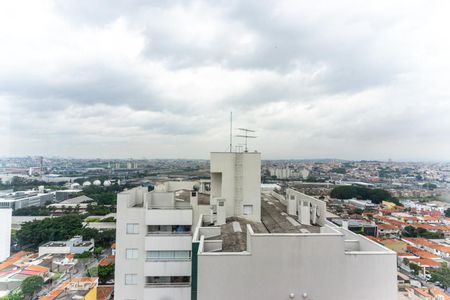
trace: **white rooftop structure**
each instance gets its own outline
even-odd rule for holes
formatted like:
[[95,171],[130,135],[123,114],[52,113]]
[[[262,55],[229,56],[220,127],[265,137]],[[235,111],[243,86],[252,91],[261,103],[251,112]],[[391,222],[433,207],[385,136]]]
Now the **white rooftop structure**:
[[325,202],[289,188],[284,195],[261,191],[260,175],[261,163],[261,154],[256,152],[213,152],[211,156],[211,187],[209,201],[205,201],[205,195],[191,190],[180,190],[175,193],[161,192],[149,192],[142,188],[136,188],[119,194],[117,204],[117,240],[115,296],[121,299],[207,300],[252,299],[264,300],[283,299],[322,300],[337,299],[360,300],[393,300],[397,298],[396,263],[396,253],[362,236],[328,222]]

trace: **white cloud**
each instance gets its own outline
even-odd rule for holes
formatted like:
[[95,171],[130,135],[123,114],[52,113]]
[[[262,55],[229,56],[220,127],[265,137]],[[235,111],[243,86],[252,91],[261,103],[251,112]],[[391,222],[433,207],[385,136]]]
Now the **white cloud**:
[[447,159],[450,148],[449,111],[450,42],[446,34],[450,24],[447,14],[450,4],[446,1],[378,1],[369,3],[349,0],[340,2],[306,1],[164,1],[158,2],[136,1],[42,1],[38,2],[4,1],[0,4],[0,137],[8,142],[8,147],[0,149],[0,155],[38,154],[89,157],[207,157],[208,151],[227,149],[228,112],[233,109],[237,124],[258,130],[258,139],[251,143],[270,158],[332,157],[354,159]]

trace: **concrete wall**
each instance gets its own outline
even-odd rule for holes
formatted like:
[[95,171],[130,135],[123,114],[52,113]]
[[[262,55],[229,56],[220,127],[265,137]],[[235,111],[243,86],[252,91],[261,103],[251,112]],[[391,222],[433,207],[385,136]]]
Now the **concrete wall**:
[[5,209],[0,209],[0,218],[1,222],[0,229],[0,262],[4,260],[10,256],[11,235],[12,213],[12,209],[8,208],[3,208]]
[[[324,300],[335,299],[358,300],[393,300],[397,298],[396,281],[396,256],[394,252],[385,251],[381,248],[377,248],[378,252],[345,253],[344,248],[344,236],[339,233],[329,234],[249,234],[249,252],[231,253],[198,253],[198,300],[215,299],[230,299],[241,300],[256,299],[260,300],[289,299],[289,295],[293,293],[296,299],[305,299]],[[307,296],[303,297],[304,292]]]
[[[236,171],[235,167],[237,155],[242,159],[242,205],[253,205],[253,212],[252,216],[244,216],[250,219],[256,220],[260,220],[261,211],[260,210],[261,192],[260,188],[261,184],[260,178],[261,166],[261,157],[260,153],[253,152],[245,153],[223,152],[211,152],[211,197],[221,197],[226,199],[225,204],[227,217],[235,216],[238,210],[238,216],[242,216],[242,207],[235,208],[236,202],[235,188],[236,178]],[[212,201],[211,204],[217,204]]]
[[297,212],[299,222],[306,225],[313,224],[324,226],[326,221],[326,203],[323,201],[307,195],[292,189],[286,189],[286,196],[288,203],[288,213],[291,214]]
[[193,215],[191,209],[150,209],[146,211],[146,219],[145,221],[146,225],[192,225],[192,219]]

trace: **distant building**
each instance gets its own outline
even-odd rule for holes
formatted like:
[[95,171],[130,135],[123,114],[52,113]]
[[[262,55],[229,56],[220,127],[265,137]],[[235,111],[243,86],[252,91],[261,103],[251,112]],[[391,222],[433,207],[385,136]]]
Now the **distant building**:
[[345,200],[350,204],[359,209],[363,209],[361,210],[374,208],[378,205],[372,203],[372,201],[370,200],[365,200],[351,199],[349,200]]
[[356,233],[362,233],[365,235],[376,237],[378,236],[378,230],[377,225],[361,220],[357,220],[351,219],[347,220],[337,219],[332,219],[331,221],[335,224],[336,224],[344,228]]
[[77,208],[80,213],[85,212],[88,206],[89,205],[96,205],[97,203],[92,201],[94,200],[93,199],[87,196],[84,195],[72,198],[62,201],[58,203],[54,203],[47,206],[48,208],[52,208],[54,214],[58,214],[63,212],[64,210],[69,208],[73,210]]
[[41,206],[45,205],[45,203],[53,201],[54,197],[53,193],[40,193],[36,191],[20,191],[14,192],[8,194],[4,194],[0,195],[0,208],[10,208],[14,210],[27,207],[34,206]]
[[71,239],[66,241],[54,241],[48,242],[40,246],[39,247],[39,256],[47,254],[67,254],[71,253],[80,254],[84,252],[94,252],[94,240],[87,241],[83,241],[82,236],[76,236]]

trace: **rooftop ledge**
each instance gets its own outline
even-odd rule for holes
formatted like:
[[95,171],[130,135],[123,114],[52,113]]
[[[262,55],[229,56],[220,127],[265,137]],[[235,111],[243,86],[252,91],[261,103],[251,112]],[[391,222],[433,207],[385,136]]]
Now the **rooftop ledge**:
[[176,203],[173,205],[157,205],[149,204],[147,208],[150,210],[154,210],[152,209],[158,210],[156,209],[165,210],[185,210],[192,209],[192,206],[188,203]]

